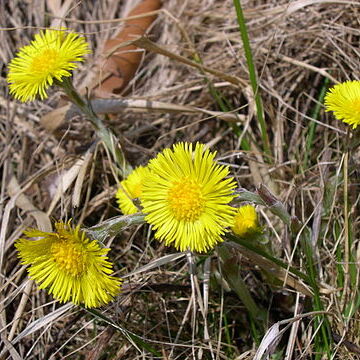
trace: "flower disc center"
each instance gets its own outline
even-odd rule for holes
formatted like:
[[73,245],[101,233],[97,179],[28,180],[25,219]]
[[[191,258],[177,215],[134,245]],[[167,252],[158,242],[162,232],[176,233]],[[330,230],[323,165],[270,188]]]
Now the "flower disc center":
[[350,106],[351,111],[352,111],[359,114],[360,112],[360,96],[356,98],[351,101]]
[[179,221],[193,222],[197,220],[203,212],[205,202],[203,198],[200,186],[193,180],[187,178],[183,178],[183,179],[173,184],[168,193],[168,200],[170,208],[173,213],[174,217]]
[[[133,198],[133,199],[138,198],[141,196],[142,192],[142,183],[140,182],[136,183],[129,189],[129,195]],[[129,188],[129,186],[127,187]]]
[[46,76],[47,74],[51,74],[57,67],[57,61],[59,57],[58,51],[54,49],[44,49],[39,55],[35,56],[32,62],[31,67],[31,72],[39,74],[43,74]]
[[71,242],[64,241],[60,241],[53,244],[51,248],[51,253],[54,260],[61,269],[70,275],[75,276],[81,275],[85,269],[85,260],[83,251],[75,243]]

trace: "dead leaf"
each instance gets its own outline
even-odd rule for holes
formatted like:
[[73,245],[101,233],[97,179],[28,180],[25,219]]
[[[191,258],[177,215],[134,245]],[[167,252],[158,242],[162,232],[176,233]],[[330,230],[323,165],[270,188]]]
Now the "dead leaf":
[[[107,54],[105,63],[101,67],[101,73],[107,73],[109,74],[94,91],[96,96],[101,97],[108,97],[112,94],[116,94],[120,93],[133,77],[137,70],[141,60],[143,52],[134,45],[128,45],[119,49],[118,46],[127,41],[132,40],[137,37],[144,35],[148,28],[156,18],[156,15],[150,15],[139,18],[131,19],[126,21],[122,30],[117,36],[105,42],[104,51]],[[127,16],[130,17],[144,14],[157,10],[161,7],[161,0],[144,0],[133,9]]]

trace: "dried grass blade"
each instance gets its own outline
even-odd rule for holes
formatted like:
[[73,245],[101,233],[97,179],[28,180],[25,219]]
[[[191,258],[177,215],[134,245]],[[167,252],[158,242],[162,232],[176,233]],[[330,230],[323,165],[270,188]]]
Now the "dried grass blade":
[[63,195],[67,190],[78,175],[83,165],[84,161],[84,157],[81,157],[83,158],[78,159],[74,165],[63,174],[58,175],[60,178],[58,184],[57,190],[55,195],[51,203],[47,212],[48,215],[50,215],[54,209],[56,205]]
[[177,260],[185,256],[187,254],[185,252],[179,253],[167,255],[152,261],[149,263],[127,274],[122,276],[124,278],[132,276],[143,272],[148,271],[166,264],[173,261]]
[[72,303],[68,303],[41,318],[34,321],[29,324],[12,342],[13,346],[15,344],[25,337],[32,334],[37,331],[58,319],[60,317],[74,306]]
[[[244,80],[237,77],[226,74],[198,63],[192,61],[182,56],[169,51],[163,47],[159,46],[148,39],[144,37],[142,37],[130,42],[135,45],[148,51],[154,52],[162,55],[167,57],[171,59],[198,69],[205,72],[209,73],[215,76],[231,83],[238,86],[244,86],[247,84]],[[124,43],[123,46],[129,45],[128,43]]]
[[92,160],[93,154],[92,152],[88,151],[85,155],[84,160],[80,168],[75,184],[72,196],[72,206],[74,207],[78,207],[80,206],[80,202],[81,192],[84,182],[88,166]]
[[[244,114],[229,113],[217,111],[212,111],[205,109],[191,106],[174,104],[165,102],[131,99],[95,99],[91,101],[91,105],[95,113],[102,115],[103,114],[117,114],[127,109],[131,110],[148,112],[177,113],[201,113],[216,117],[222,120],[232,122],[244,122],[246,118]],[[68,121],[73,117],[81,114],[80,110],[74,105],[69,104],[51,111],[43,116],[40,121],[41,125],[49,132],[51,133],[55,131],[67,121]]]
[[21,189],[19,184],[15,176],[12,176],[8,184],[8,193],[11,197],[15,199],[15,205],[22,210],[28,212],[30,216],[32,216],[36,222],[37,228],[44,231],[51,231],[52,229],[51,222],[47,214],[35,207],[26,195],[22,194],[26,189]]
[[[11,357],[12,360],[21,360],[23,359],[13,346],[10,341],[7,340],[3,333],[1,333],[1,340],[4,345],[4,348],[3,353],[5,349],[10,353]],[[1,353],[0,356],[2,355]]]
[[256,353],[253,360],[261,360],[273,353],[284,332],[284,329],[280,331],[279,327],[279,323],[275,323],[274,325],[270,327],[264,336]]

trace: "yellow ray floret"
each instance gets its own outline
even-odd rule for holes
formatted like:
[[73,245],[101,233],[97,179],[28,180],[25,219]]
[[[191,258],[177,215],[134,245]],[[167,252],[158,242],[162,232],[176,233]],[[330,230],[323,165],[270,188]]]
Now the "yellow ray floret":
[[256,211],[254,206],[250,205],[245,205],[238,208],[236,214],[234,218],[234,223],[232,227],[232,231],[236,234],[241,237],[261,232],[261,229],[259,225]]
[[22,102],[31,101],[38,97],[41,99],[47,98],[46,90],[54,83],[54,80],[61,82],[63,77],[69,77],[77,66],[76,62],[83,61],[85,54],[89,53],[89,48],[87,43],[84,38],[75,33],[64,30],[47,29],[35,35],[35,39],[28,45],[22,47],[8,66],[9,71],[7,78],[11,94]]
[[120,187],[117,191],[116,196],[120,208],[123,214],[128,215],[133,214],[139,211],[139,210],[134,204],[133,200],[139,198],[142,193],[142,186],[144,181],[149,174],[150,171],[147,167],[139,166],[131,172],[127,178],[120,183]]
[[347,81],[343,83],[338,84],[329,90],[325,97],[325,105],[326,111],[333,111],[336,118],[352,126],[354,130],[360,123],[360,81],[353,80],[355,81]]
[[180,251],[190,250],[201,252],[205,252],[211,249],[218,243],[222,241],[222,236],[232,223],[235,210],[228,203],[234,198],[233,191],[236,185],[233,178],[226,178],[229,174],[228,167],[218,164],[214,159],[216,152],[212,153],[201,144],[197,143],[194,150],[192,143],[179,143],[174,145],[172,149],[166,149],[155,158],[149,162],[150,175],[144,180],[142,194],[140,198],[146,221],[152,225],[157,239],[164,241],[166,245],[172,245]]
[[72,227],[70,223],[55,222],[56,232],[52,233],[34,229],[30,229],[24,233],[29,238],[39,237],[39,240],[18,239],[15,245],[23,264],[29,264],[28,272],[30,277],[38,284],[40,289],[45,289],[61,302],[71,301],[75,304],[83,304],[88,308],[98,307],[108,303],[119,293],[121,284],[120,279],[110,275],[112,271],[112,264],[106,255],[110,249],[100,247],[98,241],[88,239],[83,231],[78,227]]

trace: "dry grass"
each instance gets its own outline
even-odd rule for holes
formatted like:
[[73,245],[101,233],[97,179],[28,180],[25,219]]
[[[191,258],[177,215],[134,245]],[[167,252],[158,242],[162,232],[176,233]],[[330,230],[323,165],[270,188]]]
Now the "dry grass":
[[[355,1],[247,1],[243,4],[259,80],[273,156],[270,164],[264,162],[260,133],[243,50],[232,1],[210,0],[187,1],[169,0],[165,2],[150,36],[151,41],[172,53],[217,71],[217,76],[168,56],[150,52],[144,55],[142,66],[126,91],[126,99],[166,102],[165,109],[155,112],[144,107],[137,111],[127,108],[107,119],[106,123],[117,134],[129,162],[134,166],[144,164],[161,149],[180,140],[205,142],[218,151],[220,160],[230,165],[241,187],[253,191],[261,182],[270,188],[285,205],[291,215],[295,215],[312,230],[312,243],[324,309],[330,313],[329,319],[334,337],[333,358],[358,359],[360,352],[358,311],[345,315],[346,305],[353,303],[357,311],[359,265],[359,151],[344,156],[347,128],[320,108],[316,110],[322,88],[333,82],[357,78],[360,69],[359,42],[359,4]],[[74,75],[74,84],[83,88],[91,83],[104,41],[122,26],[120,20],[109,23],[108,19],[121,19],[132,5],[130,1],[69,1],[58,7],[61,1],[26,0],[0,2],[0,61],[1,66],[0,129],[0,159],[1,177],[0,212],[2,219],[0,237],[1,290],[0,321],[2,347],[0,359],[136,359],[158,358],[143,348],[139,350],[119,330],[80,308],[59,304],[27,280],[25,269],[19,264],[13,244],[28,225],[48,229],[52,219],[71,219],[85,226],[92,226],[119,213],[114,198],[117,183],[112,164],[102,145],[97,142],[90,124],[81,116],[74,116],[53,135],[41,125],[42,117],[65,101],[55,89],[46,101],[20,104],[9,97],[6,82],[6,65],[20,45],[26,44],[39,29],[59,22],[54,15],[67,17],[66,26],[87,35],[94,54]],[[140,336],[165,359],[253,359],[263,333],[257,338],[247,310],[223,276],[218,257],[215,253],[210,256],[195,256],[191,259],[197,266],[193,273],[189,272],[188,260],[184,255],[164,265],[127,277],[123,293],[114,303],[99,311],[121,327]],[[266,310],[266,328],[279,321],[313,310],[297,279],[291,287],[285,278],[270,276],[251,254],[236,252],[231,259],[239,264],[238,272],[260,308]],[[119,276],[126,275],[158,258],[176,252],[155,241],[146,226],[138,226],[107,240],[112,247],[111,256]],[[270,242],[265,247],[285,263],[301,269],[305,261],[296,238],[292,238],[283,223],[262,207],[262,221]],[[277,359],[284,359],[287,343],[294,343],[287,359],[315,358],[313,316],[306,316],[286,333],[278,346]],[[209,86],[218,91],[232,113],[240,115],[237,123],[200,112],[171,111],[174,105],[192,106],[209,111],[222,111]],[[251,148],[246,151],[240,147],[242,138],[248,139]],[[345,253],[346,241],[351,237],[351,255]],[[344,181],[348,183],[348,199],[344,200]],[[228,80],[229,75],[237,79],[238,85]],[[349,218],[349,231],[344,227]]]

